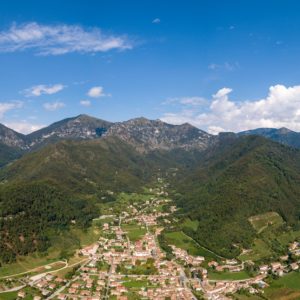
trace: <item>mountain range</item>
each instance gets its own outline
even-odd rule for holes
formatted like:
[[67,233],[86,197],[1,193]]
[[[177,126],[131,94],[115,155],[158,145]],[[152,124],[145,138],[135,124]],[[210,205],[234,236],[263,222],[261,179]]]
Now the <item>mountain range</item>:
[[90,140],[111,137],[116,137],[133,146],[140,152],[147,152],[152,150],[163,149],[168,150],[177,148],[192,149],[192,148],[205,149],[213,140],[211,135],[188,124],[179,125],[179,126],[165,123],[159,120],[148,120],[145,118],[138,118],[123,122],[114,123],[102,120],[85,115],[79,115],[79,116],[62,120],[27,135],[20,134],[11,129],[0,124],[0,165],[4,165],[14,159],[19,157],[24,153],[39,149],[46,145],[55,143],[64,140]]
[[[112,136],[116,137],[133,146],[140,152],[148,152],[154,150],[169,150],[178,148],[204,150],[215,143],[218,137],[205,132],[187,123],[180,125],[173,125],[165,123],[159,120],[149,120],[143,117],[129,120],[129,121],[113,123],[85,115],[81,115],[74,117],[65,119],[54,123],[49,126],[26,135],[17,132],[1,124],[0,125],[0,167],[20,156],[24,153],[39,149],[46,145],[55,143],[62,140],[92,140]],[[236,136],[251,135],[257,135],[265,137],[277,142],[298,148],[300,147],[300,133],[292,131],[286,128],[274,129],[276,128],[260,128],[258,129],[250,130],[237,133]]]
[[[141,190],[145,186],[153,183],[159,174],[167,178],[170,183],[170,192],[181,209],[178,217],[188,217],[199,222],[198,230],[190,235],[205,246],[226,257],[236,257],[242,249],[250,245],[256,234],[248,221],[249,216],[270,211],[277,211],[290,227],[298,226],[300,211],[300,166],[299,133],[284,129],[259,129],[238,133],[222,133],[216,136],[207,133],[189,124],[173,125],[157,120],[138,118],[123,122],[114,123],[83,115],[72,118],[66,119],[27,135],[20,134],[2,125],[0,129],[0,155],[2,167],[0,171],[0,247],[1,253],[0,260],[7,262],[12,261],[16,255],[29,253],[41,249],[47,249],[50,242],[48,231],[41,228],[51,228],[55,230],[67,229],[69,221],[73,218],[81,220],[78,224],[89,224],[98,203],[105,201],[114,201],[114,194],[122,191],[131,192]],[[59,211],[62,207],[73,213],[62,216]],[[45,209],[51,216],[50,220],[44,214]],[[14,218],[21,218],[16,227]],[[81,207],[79,214],[77,207]]]

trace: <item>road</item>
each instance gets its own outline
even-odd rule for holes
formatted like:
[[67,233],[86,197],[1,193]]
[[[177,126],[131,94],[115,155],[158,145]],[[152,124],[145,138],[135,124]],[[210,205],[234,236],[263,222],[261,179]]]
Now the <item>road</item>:
[[[69,287],[71,284],[72,283],[77,280],[80,276],[76,276],[76,277],[69,281],[63,286],[57,290],[52,294],[48,297],[47,296],[46,300],[52,299],[60,294],[64,289]],[[85,266],[90,262],[90,259],[86,259],[85,263],[81,265],[81,266],[78,270],[82,269]],[[70,267],[80,264],[78,263],[76,263],[74,264],[68,266]]]
[[27,285],[21,285],[23,286],[18,286],[10,289],[8,290],[0,291],[0,295],[2,293],[6,293],[11,292],[18,291],[26,286]]
[[114,258],[112,256],[112,259],[110,269],[107,275],[107,280],[105,293],[103,297],[103,300],[108,299],[109,295],[108,296],[110,285],[110,277],[112,273],[113,263]]

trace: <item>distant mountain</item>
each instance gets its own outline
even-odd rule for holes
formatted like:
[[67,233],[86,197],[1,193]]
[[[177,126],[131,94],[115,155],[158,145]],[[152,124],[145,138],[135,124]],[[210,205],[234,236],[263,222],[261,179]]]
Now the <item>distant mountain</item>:
[[26,141],[27,145],[30,149],[40,147],[43,145],[56,142],[62,140],[70,139],[77,140],[93,139],[101,137],[108,129],[113,123],[85,115],[81,115],[72,118],[68,118],[52,124],[49,126],[41,129],[30,134],[26,136]]
[[25,142],[26,137],[25,135],[18,133],[15,131],[1,124],[0,125],[0,143],[5,145],[9,147],[15,148],[26,149],[26,140]]
[[23,135],[1,124],[0,125],[0,167],[4,166],[4,165],[13,160],[20,157],[27,148],[26,139],[25,135]]
[[239,247],[249,248],[253,240],[255,233],[248,220],[250,216],[271,211],[279,213],[288,224],[292,226],[298,222],[300,213],[300,150],[282,145],[259,136],[244,136],[238,137],[232,134],[224,134],[220,140],[203,155],[195,170],[186,174],[180,175],[173,188],[183,195],[176,199],[183,210],[179,213],[185,212],[190,218],[198,220],[199,224],[197,232],[191,233],[196,240],[218,253],[228,257],[238,255],[240,251]]
[[256,135],[263,136],[277,142],[294,147],[299,148],[300,148],[300,133],[290,130],[286,128],[274,129],[276,128],[259,128],[257,129],[245,131],[238,133],[239,136],[246,135]]
[[137,118],[124,122],[116,123],[108,129],[106,136],[115,136],[135,147],[139,151],[145,152],[153,150],[171,150],[176,148],[187,149],[185,150],[194,149],[203,150],[207,148],[211,142],[212,135],[209,134],[187,123],[180,125],[173,125],[165,123],[159,120],[149,120],[145,118]]
[[166,150],[181,149],[188,150],[192,149],[201,150],[205,149],[215,140],[213,136],[189,124],[177,125],[173,125],[165,123],[159,120],[149,120],[145,118],[138,118],[123,122],[113,123],[85,115],[80,115],[75,117],[62,120],[54,123],[49,126],[36,131],[27,135],[20,134],[0,124],[0,167],[27,152],[39,149],[45,145],[52,144],[65,140],[72,140],[76,141],[83,140],[91,140],[112,137],[116,137],[130,145],[140,152],[147,152],[155,150]]

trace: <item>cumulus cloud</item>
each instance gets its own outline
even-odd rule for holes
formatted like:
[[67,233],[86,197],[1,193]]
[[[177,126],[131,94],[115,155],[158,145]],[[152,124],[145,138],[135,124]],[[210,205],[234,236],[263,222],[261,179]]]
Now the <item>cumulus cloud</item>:
[[21,101],[12,101],[10,102],[0,102],[0,118],[2,118],[7,111],[8,113],[8,111],[20,108],[23,106],[23,102]]
[[42,128],[46,126],[45,125],[37,124],[32,124],[25,120],[18,122],[5,122],[4,125],[20,133],[27,134]]
[[152,23],[154,24],[158,24],[162,21],[158,18],[156,18],[152,20]]
[[89,90],[87,94],[89,97],[96,98],[108,96],[112,96],[109,94],[105,94],[104,92],[104,88],[101,86],[96,86],[94,87],[93,87]]
[[80,103],[80,105],[85,106],[87,107],[91,105],[91,101],[87,100],[81,100]]
[[270,87],[266,97],[252,101],[247,100],[239,101],[234,101],[229,98],[232,89],[228,88],[222,88],[213,95],[207,107],[194,107],[184,105],[179,112],[169,112],[164,114],[161,119],[166,122],[177,124],[188,122],[211,133],[215,134],[222,131],[232,131],[237,132],[262,127],[269,127],[274,128],[286,127],[300,132],[300,86],[287,87],[283,85],[276,85]]
[[14,52],[19,51],[32,50],[39,55],[59,55],[76,52],[81,54],[88,53],[106,52],[112,50],[120,50],[131,49],[133,46],[132,42],[125,36],[121,36],[108,34],[104,34],[99,28],[92,28],[86,29],[78,25],[67,25],[63,24],[57,25],[42,25],[34,22],[17,25],[15,23],[7,30],[0,31],[0,52]]
[[64,107],[65,107],[65,104],[62,102],[55,101],[57,102],[49,103],[44,103],[44,105],[43,105],[46,110],[51,111],[55,111]]
[[54,94],[64,89],[65,87],[64,85],[60,84],[49,85],[45,85],[41,84],[43,85],[36,85],[24,90],[23,93],[24,95],[28,97],[33,96],[42,96],[40,95],[45,94],[49,95]]

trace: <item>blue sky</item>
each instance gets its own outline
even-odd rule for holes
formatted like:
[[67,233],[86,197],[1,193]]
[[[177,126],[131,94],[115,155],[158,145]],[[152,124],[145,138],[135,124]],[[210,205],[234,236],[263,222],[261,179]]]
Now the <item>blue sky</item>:
[[83,113],[111,121],[120,121],[141,116],[177,124],[188,122],[212,133],[229,130],[237,131],[259,127],[287,127],[300,131],[300,34],[299,1],[236,0],[178,1],[137,1],[75,1],[18,1],[0,1],[0,122],[21,132],[28,132],[64,118]]

